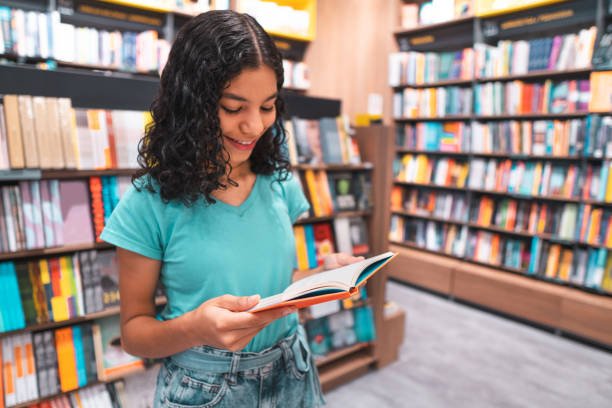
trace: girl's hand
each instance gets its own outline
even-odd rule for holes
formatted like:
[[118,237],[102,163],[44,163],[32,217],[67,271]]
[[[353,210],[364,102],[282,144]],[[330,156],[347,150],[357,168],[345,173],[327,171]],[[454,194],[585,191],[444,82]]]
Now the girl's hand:
[[323,270],[329,270],[334,269],[357,262],[362,261],[365,259],[363,256],[355,257],[345,253],[335,253],[326,255],[324,259]]
[[296,308],[284,308],[254,313],[246,312],[259,302],[259,295],[247,297],[238,297],[227,294],[209,300],[203,303],[197,308],[189,312],[187,333],[191,338],[191,342],[194,346],[206,345],[231,351],[238,351],[244,348],[252,339],[258,333],[265,327],[274,321],[295,312]]

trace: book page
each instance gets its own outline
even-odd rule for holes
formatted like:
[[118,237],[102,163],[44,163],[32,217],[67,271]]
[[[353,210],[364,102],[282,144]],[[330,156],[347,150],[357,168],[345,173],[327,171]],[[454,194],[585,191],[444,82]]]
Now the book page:
[[283,293],[283,300],[291,299],[313,290],[324,289],[338,289],[347,291],[356,285],[359,275],[370,265],[393,255],[389,252],[371,258],[335,269],[312,275],[293,283]]

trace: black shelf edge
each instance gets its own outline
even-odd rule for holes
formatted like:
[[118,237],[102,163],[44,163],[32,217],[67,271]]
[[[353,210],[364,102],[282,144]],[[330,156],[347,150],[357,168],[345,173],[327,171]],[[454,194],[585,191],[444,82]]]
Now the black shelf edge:
[[491,82],[500,82],[527,79],[531,79],[555,77],[563,77],[574,76],[589,75],[593,70],[592,66],[585,68],[579,68],[567,70],[548,70],[534,71],[523,74],[509,75],[494,77],[487,77],[477,78],[476,81],[480,83]]
[[407,117],[394,118],[394,121],[399,123],[406,122],[421,122],[444,121],[470,121],[475,119],[475,116],[470,114],[471,115],[456,115],[441,117],[427,117],[405,118]]
[[56,256],[63,254],[95,249],[99,250],[110,249],[114,248],[114,246],[104,242],[98,242],[94,243],[88,243],[75,245],[27,250],[23,250],[14,252],[8,252],[0,253],[0,261],[7,261],[17,259],[35,258]]
[[448,86],[461,86],[459,85],[471,86],[474,79],[449,79],[445,80],[423,84],[403,84],[393,87],[394,90],[401,90],[407,88],[416,88],[414,89],[423,88],[428,88]]
[[416,27],[407,29],[398,29],[393,32],[395,37],[407,36],[411,35],[430,31],[454,26],[459,25],[466,23],[472,23],[476,16],[466,16],[459,18],[439,23],[423,25],[420,25]]

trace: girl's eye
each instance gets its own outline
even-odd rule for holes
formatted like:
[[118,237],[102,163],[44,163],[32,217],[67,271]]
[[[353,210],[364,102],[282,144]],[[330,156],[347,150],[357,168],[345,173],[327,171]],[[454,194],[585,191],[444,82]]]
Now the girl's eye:
[[241,108],[236,109],[234,110],[227,108],[223,106],[220,107],[225,111],[230,114],[235,114],[241,111]]
[[261,110],[265,112],[272,112],[274,110],[274,106],[270,106],[272,107],[261,107]]

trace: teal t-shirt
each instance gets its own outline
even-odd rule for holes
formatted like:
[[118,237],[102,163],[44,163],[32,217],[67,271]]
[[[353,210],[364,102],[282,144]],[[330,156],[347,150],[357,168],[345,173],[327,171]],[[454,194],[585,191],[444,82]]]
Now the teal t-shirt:
[[[167,303],[161,314],[162,319],[172,319],[194,309],[207,300],[225,294],[240,296],[259,294],[262,298],[282,292],[292,281],[292,272],[295,262],[295,241],[291,224],[310,207],[298,182],[292,177],[280,183],[275,181],[275,176],[258,175],[248,198],[240,206],[233,206],[217,200],[215,204],[207,204],[203,198],[189,208],[177,200],[165,204],[158,193],[152,193],[145,189],[138,190],[131,186],[111,215],[100,237],[105,241],[119,247],[162,261],[160,278],[166,289]],[[276,321],[262,330],[247,346],[244,351],[258,352],[291,334],[298,325],[296,313]]]

